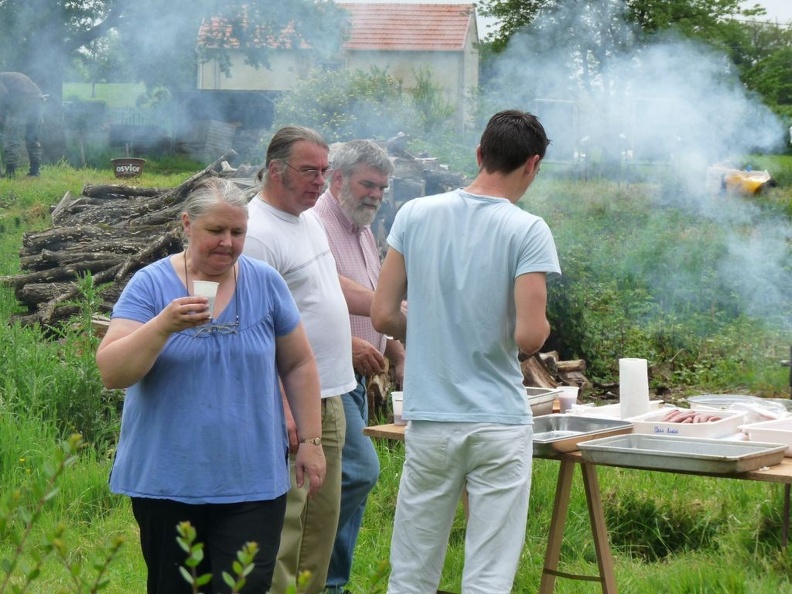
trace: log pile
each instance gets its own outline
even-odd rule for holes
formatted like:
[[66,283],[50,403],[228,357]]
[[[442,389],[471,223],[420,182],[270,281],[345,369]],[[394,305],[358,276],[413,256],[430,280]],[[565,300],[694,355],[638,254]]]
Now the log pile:
[[521,368],[523,373],[525,386],[553,389],[561,385],[577,386],[581,388],[591,388],[591,384],[584,374],[587,365],[584,360],[569,360],[565,361],[559,360],[558,352],[553,351],[545,353],[538,353],[531,356],[520,355]]
[[[21,273],[0,278],[0,282],[13,288],[17,299],[28,311],[14,317],[23,324],[56,325],[78,313],[80,307],[75,303],[80,297],[80,278],[90,273],[100,301],[99,312],[109,313],[131,275],[145,265],[182,249],[181,225],[178,219],[184,200],[195,185],[208,176],[239,177],[239,171],[230,169],[225,163],[234,153],[228,153],[175,188],[164,189],[121,185],[85,185],[82,195],[75,197],[68,192],[51,211],[52,227],[43,231],[25,233],[20,254]],[[239,185],[252,196],[255,192],[251,176],[239,178]]]

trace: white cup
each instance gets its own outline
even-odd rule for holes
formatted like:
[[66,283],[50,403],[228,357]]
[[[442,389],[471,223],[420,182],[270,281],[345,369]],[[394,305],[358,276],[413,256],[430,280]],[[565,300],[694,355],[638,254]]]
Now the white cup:
[[217,291],[218,291],[219,283],[214,281],[194,280],[193,283],[193,291],[195,296],[200,296],[207,297],[209,302],[208,306],[210,317],[214,317],[214,308]]
[[559,409],[561,413],[567,413],[577,402],[579,390],[578,386],[558,386],[561,391],[558,395],[559,405]]
[[395,425],[406,425],[406,421],[402,418],[403,406],[403,391],[391,391],[391,397],[393,412],[393,421]]

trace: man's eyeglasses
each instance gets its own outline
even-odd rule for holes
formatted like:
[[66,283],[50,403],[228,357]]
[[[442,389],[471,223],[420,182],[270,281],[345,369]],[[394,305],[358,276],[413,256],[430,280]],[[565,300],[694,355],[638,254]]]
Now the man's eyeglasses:
[[324,178],[327,174],[330,168],[326,167],[321,169],[309,168],[296,168],[288,163],[284,161],[285,165],[292,169],[304,178],[311,180],[317,180],[320,176]]
[[196,328],[192,338],[207,337],[214,335],[218,335],[237,334],[239,326],[239,317],[236,316],[235,322],[230,324],[222,324],[210,323]]

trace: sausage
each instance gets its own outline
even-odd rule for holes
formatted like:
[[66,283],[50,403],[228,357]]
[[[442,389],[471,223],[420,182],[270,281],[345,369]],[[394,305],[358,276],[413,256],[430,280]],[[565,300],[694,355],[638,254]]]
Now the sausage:
[[695,423],[714,422],[722,420],[723,416],[715,414],[684,409],[675,408],[664,415],[660,422],[681,423]]

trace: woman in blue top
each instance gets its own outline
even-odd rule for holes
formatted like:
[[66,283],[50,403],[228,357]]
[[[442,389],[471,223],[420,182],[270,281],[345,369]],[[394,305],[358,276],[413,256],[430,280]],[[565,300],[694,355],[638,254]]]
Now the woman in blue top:
[[[126,286],[114,308],[109,328],[97,351],[96,361],[107,388],[126,388],[120,438],[110,480],[111,491],[131,497],[133,513],[140,527],[141,547],[148,571],[147,594],[193,592],[178,570],[187,557],[176,541],[178,523],[189,520],[206,552],[198,573],[213,573],[211,592],[229,592],[220,574],[230,571],[238,550],[250,540],[260,545],[253,572],[248,575],[244,592],[266,592],[270,587],[289,487],[288,444],[280,387],[280,383],[296,420],[300,441],[296,464],[298,484],[308,480],[311,493],[319,489],[324,479],[325,462],[318,438],[321,434],[319,381],[315,361],[290,292],[280,275],[267,264],[241,255],[247,227],[247,200],[232,182],[212,177],[197,186],[186,201],[182,221],[187,246],[184,251],[153,263],[138,271]],[[193,296],[192,284],[196,279],[219,282],[212,318],[206,297]]]

